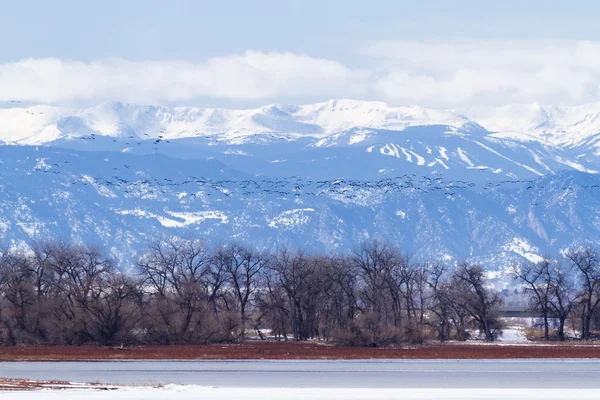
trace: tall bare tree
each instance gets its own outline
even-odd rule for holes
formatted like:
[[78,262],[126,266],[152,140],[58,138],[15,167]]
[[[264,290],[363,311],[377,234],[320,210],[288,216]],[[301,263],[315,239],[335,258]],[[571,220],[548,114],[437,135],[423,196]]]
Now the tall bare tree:
[[551,310],[551,298],[553,290],[553,283],[551,265],[552,262],[549,257],[545,257],[541,262],[536,263],[528,262],[524,262],[513,267],[514,278],[525,284],[525,291],[529,296],[529,301],[531,308],[541,314],[543,323],[544,339],[548,341],[550,337],[549,330],[549,321]]
[[247,321],[247,310],[253,295],[258,290],[261,280],[261,273],[268,262],[268,257],[258,252],[250,250],[238,244],[232,244],[224,248],[225,260],[225,271],[239,306],[240,318],[241,322],[240,337],[244,340]]
[[504,303],[500,293],[488,287],[484,269],[479,265],[475,265],[465,262],[461,262],[454,271],[454,275],[458,282],[465,283],[467,292],[463,293],[463,306],[470,314],[478,324],[487,341],[494,341],[501,332],[501,324],[498,318],[498,307]]
[[169,240],[157,240],[149,244],[146,253],[138,262],[138,267],[146,285],[151,289],[149,294],[152,299],[152,306],[154,310],[148,328],[159,342],[172,342],[203,341],[205,337],[215,335],[214,328],[204,323],[208,321],[206,317],[208,290],[204,277],[208,275],[211,263],[210,253],[201,240],[171,239]]
[[575,288],[575,278],[573,275],[573,268],[569,265],[565,266],[562,260],[558,259],[551,264],[550,276],[551,278],[551,292],[549,304],[553,313],[559,321],[557,332],[558,340],[565,341],[565,323],[567,319],[571,314],[574,306],[579,296]]
[[579,272],[581,288],[581,303],[582,307],[581,316],[581,340],[589,340],[591,337],[591,323],[594,315],[598,309],[600,304],[600,256],[596,250],[589,248],[573,250],[568,252],[566,256],[573,268]]

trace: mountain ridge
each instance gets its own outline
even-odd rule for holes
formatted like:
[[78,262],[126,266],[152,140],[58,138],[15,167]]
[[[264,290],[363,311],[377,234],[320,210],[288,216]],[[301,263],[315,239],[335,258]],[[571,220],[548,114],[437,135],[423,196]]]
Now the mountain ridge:
[[343,99],[305,105],[288,105],[272,104],[253,109],[237,110],[218,108],[174,107],[106,102],[94,107],[80,109],[46,106],[37,106],[10,108],[0,108],[0,141],[13,144],[43,144],[75,134],[68,128],[82,127],[101,135],[117,137],[133,133],[137,139],[143,139],[145,133],[151,138],[162,136],[172,139],[195,137],[199,135],[223,136],[235,140],[256,134],[285,133],[293,136],[311,136],[318,139],[350,129],[365,128],[401,131],[411,126],[446,125],[458,129],[469,123],[479,125],[492,134],[519,140],[534,139],[549,145],[572,146],[581,145],[588,138],[600,133],[600,103],[569,107],[516,104],[496,108],[462,109],[434,109],[415,106],[391,106],[386,103]]

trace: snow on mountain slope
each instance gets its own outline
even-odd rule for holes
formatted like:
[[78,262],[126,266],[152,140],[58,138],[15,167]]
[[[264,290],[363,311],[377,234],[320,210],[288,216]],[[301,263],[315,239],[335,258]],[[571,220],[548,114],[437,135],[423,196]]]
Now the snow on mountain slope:
[[[496,108],[476,108],[465,110],[437,110],[418,107],[395,107],[379,102],[348,100],[333,100],[310,105],[270,105],[256,109],[236,110],[184,107],[142,106],[112,102],[85,109],[72,109],[46,106],[0,109],[0,141],[12,144],[43,144],[59,139],[76,137],[93,134],[102,136],[141,139],[163,138],[172,139],[210,137],[231,143],[243,143],[261,136],[290,140],[305,137],[321,139],[354,129],[365,129],[402,131],[409,127],[442,125],[465,131],[473,127],[493,136],[527,142],[532,141],[555,147],[598,146],[600,142],[600,104],[591,104],[574,107],[542,106],[538,104],[524,105],[512,105]],[[358,134],[351,138],[351,143],[359,143],[364,138]]]
[[[164,137],[169,139],[214,135],[233,141],[258,134],[276,133],[297,136],[323,137],[339,131],[355,127],[401,130],[409,126],[439,124],[460,126],[469,121],[465,117],[450,111],[430,110],[418,107],[391,107],[383,103],[344,100],[302,106],[271,105],[252,110],[205,109],[186,107],[137,106],[118,103],[105,103],[95,107],[82,110],[46,107],[0,109],[0,141],[17,144],[42,144],[60,138],[93,133],[106,136],[123,136],[132,135],[138,139]],[[53,132],[52,137],[45,132]]]
[[509,137],[520,140],[533,140],[552,145],[566,147],[574,147],[600,143],[600,103],[572,107],[546,106],[537,104],[525,105],[512,105],[491,109],[476,109],[464,111],[467,115],[490,131],[497,132],[497,137]]
[[61,133],[56,124],[66,112],[59,108],[43,106],[34,106],[36,107],[22,108],[0,109],[0,142],[15,144],[40,144],[53,141],[61,137]]
[[[369,179],[412,172],[436,174],[458,177],[463,174],[473,180],[522,179],[563,170],[576,170],[593,173],[600,170],[600,147],[595,147],[600,136],[594,134],[600,126],[592,105],[570,108],[531,106],[510,106],[493,110],[473,110],[471,120],[459,112],[434,110],[417,107],[392,107],[383,103],[348,100],[340,100],[302,106],[271,105],[252,110],[205,109],[186,107],[141,106],[118,103],[105,103],[95,107],[80,110],[39,106],[28,108],[0,109],[0,140],[9,144],[45,144],[82,150],[122,151],[138,154],[163,154],[178,158],[204,158],[212,156],[235,168],[246,170],[254,174],[302,175],[313,178],[328,178],[345,177],[345,171],[352,170],[350,177]],[[275,172],[271,167],[276,161],[279,165]]]
[[410,126],[429,125],[449,125],[459,127],[468,122],[466,117],[452,111],[428,109],[414,106],[410,107],[392,107],[382,102],[369,102],[350,100],[332,100],[324,103],[298,107],[293,114],[298,119],[321,127],[324,134],[330,134],[358,127],[401,131]]
[[[414,126],[442,125],[465,130],[471,125],[481,126],[498,137],[507,137],[521,141],[536,141],[547,145],[569,147],[600,143],[600,104],[591,104],[574,107],[543,106],[538,104],[526,105],[512,105],[496,108],[457,110],[436,110],[413,106],[409,107],[395,107],[379,102],[348,100],[332,100],[327,102],[301,106],[281,105],[269,105],[258,109],[236,110],[182,107],[142,106],[112,102],[85,109],[73,109],[45,106],[37,106],[26,108],[0,109],[0,141],[13,144],[43,144],[59,139],[93,134],[114,137],[131,137],[137,139],[165,137],[169,139],[211,136],[234,143],[246,141],[258,135],[273,135],[290,139],[308,136],[320,139],[352,129],[362,128],[401,131]],[[361,135],[353,137],[354,143],[361,142]]]
[[[433,176],[442,176],[446,179],[465,179],[473,181],[516,179],[526,179],[564,170],[575,170],[592,173],[600,170],[599,159],[580,159],[560,148],[533,142],[528,143],[510,139],[496,138],[480,127],[476,129],[471,123],[460,128],[441,125],[419,126],[409,127],[402,131],[355,128],[328,136],[315,141],[296,154],[287,154],[284,160],[279,160],[276,175],[281,176],[299,174],[325,178],[346,177],[369,179],[398,176],[408,173],[425,174]],[[226,163],[238,168],[236,159],[227,159]],[[247,166],[252,169],[251,160],[244,160]],[[249,154],[253,152],[246,147],[239,146]],[[219,147],[214,145],[213,150],[218,151]]]
[[236,171],[215,160],[181,160],[159,156],[140,156],[127,153],[85,152],[44,147],[0,146],[0,242],[6,246],[21,246],[32,241],[47,238],[81,241],[100,245],[120,260],[123,268],[130,266],[149,240],[162,236],[199,237],[216,244],[236,240],[266,249],[285,243],[312,251],[346,252],[366,238],[388,239],[419,259],[437,259],[445,261],[468,258],[485,263],[492,270],[507,269],[511,261],[523,258],[534,260],[548,251],[553,254],[577,243],[600,241],[600,176],[577,172],[563,172],[530,180],[480,185],[418,175],[367,181],[354,179],[310,180],[299,177],[276,178],[251,176]]

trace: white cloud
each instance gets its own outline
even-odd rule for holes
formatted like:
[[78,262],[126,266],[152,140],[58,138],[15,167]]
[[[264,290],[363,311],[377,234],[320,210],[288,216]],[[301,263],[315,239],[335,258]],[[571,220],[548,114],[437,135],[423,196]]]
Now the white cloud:
[[462,107],[474,105],[496,105],[510,103],[532,103],[578,104],[597,101],[600,94],[600,43],[581,41],[550,41],[516,40],[505,41],[452,39],[439,41],[383,41],[372,43],[361,51],[357,63],[365,67],[359,68],[330,59],[325,59],[292,53],[248,51],[242,54],[211,58],[201,64],[182,61],[130,61],[121,59],[93,61],[88,63],[56,59],[32,59],[0,64],[0,101],[20,100],[44,103],[115,100],[142,103],[182,101],[206,97],[232,100],[277,101],[281,99],[320,99],[347,97],[375,99],[400,104],[413,104],[438,107]]
[[241,100],[275,99],[280,96],[328,96],[332,93],[355,97],[360,97],[365,86],[366,74],[346,67],[338,62],[290,53],[268,53],[249,51],[243,54],[212,58],[203,63],[196,64],[180,61],[129,61],[120,59],[97,61],[87,63],[54,59],[30,59],[0,65],[0,101],[20,100],[34,102],[55,103],[84,100],[119,100],[139,102],[186,100],[202,96]]
[[426,102],[432,105],[461,106],[485,103],[499,104],[524,102],[577,103],[597,101],[600,87],[600,44],[580,41],[529,41],[447,40],[422,42],[408,41],[384,41],[372,44],[362,52],[367,57],[376,61],[378,78],[374,84],[377,93],[387,101]]

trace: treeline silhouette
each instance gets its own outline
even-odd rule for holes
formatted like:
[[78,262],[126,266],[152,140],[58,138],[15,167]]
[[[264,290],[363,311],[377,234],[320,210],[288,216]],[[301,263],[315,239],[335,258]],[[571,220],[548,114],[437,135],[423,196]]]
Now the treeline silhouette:
[[[292,340],[320,339],[355,346],[376,346],[422,342],[427,339],[446,340],[467,340],[475,330],[487,341],[496,340],[501,333],[499,309],[503,302],[503,295],[488,284],[486,271],[479,265],[463,262],[451,268],[439,263],[414,263],[393,246],[377,241],[365,242],[349,255],[325,256],[284,248],[272,253],[265,253],[237,244],[209,248],[201,240],[169,239],[151,242],[136,265],[124,272],[118,270],[114,261],[92,246],[61,243],[34,243],[29,251],[5,250],[0,258],[0,343],[9,344],[191,344],[240,341],[253,337]],[[525,284],[533,306],[548,321],[555,316],[562,318],[580,311],[582,318],[582,337],[588,339],[599,309],[600,271],[597,254],[590,249],[568,254],[569,264],[553,261],[515,267],[515,272]],[[581,284],[576,284],[572,271],[580,271]]]

